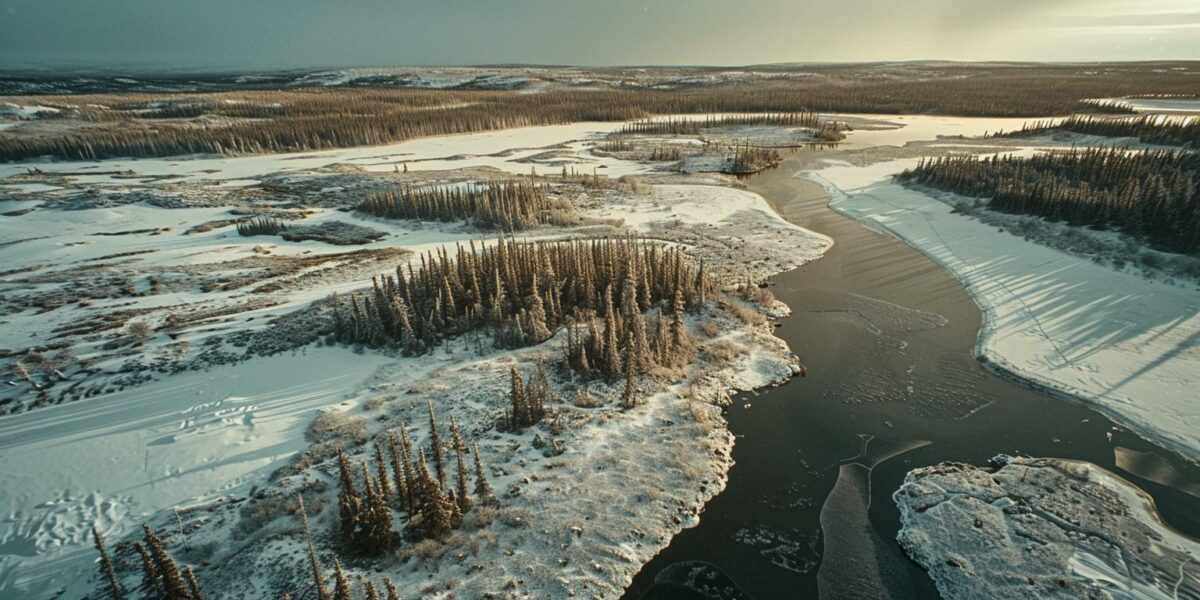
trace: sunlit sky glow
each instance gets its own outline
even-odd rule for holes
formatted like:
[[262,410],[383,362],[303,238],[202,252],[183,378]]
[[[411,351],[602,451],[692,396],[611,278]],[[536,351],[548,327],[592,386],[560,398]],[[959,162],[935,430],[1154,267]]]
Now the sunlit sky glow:
[[807,1],[789,0],[422,0],[0,0],[0,69],[59,66],[124,68],[143,67],[244,70],[341,66],[436,65],[519,63],[599,65],[668,64],[736,65],[781,62],[909,60],[921,59],[1070,61],[1200,59],[1200,0],[873,0]]

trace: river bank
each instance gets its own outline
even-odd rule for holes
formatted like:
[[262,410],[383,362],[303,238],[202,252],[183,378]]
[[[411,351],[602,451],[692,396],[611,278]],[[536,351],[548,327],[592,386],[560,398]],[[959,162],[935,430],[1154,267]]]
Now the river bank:
[[[1200,529],[1195,496],[1122,469],[1119,457],[1129,451],[1151,455],[1154,462],[1194,480],[1192,466],[1081,404],[1043,394],[988,371],[974,357],[983,318],[979,306],[954,275],[900,239],[870,229],[830,209],[828,191],[799,174],[840,158],[837,151],[803,151],[790,156],[781,168],[746,181],[785,219],[836,240],[822,259],[774,278],[772,292],[795,311],[775,330],[810,368],[808,377],[780,388],[737,397],[727,419],[737,440],[728,488],[708,505],[698,527],[686,531],[640,573],[625,598],[636,598],[651,586],[659,570],[684,561],[704,561],[732,574],[751,597],[835,597],[837,593],[894,597],[938,597],[931,581],[895,545],[899,517],[890,496],[911,469],[948,460],[981,465],[999,452],[1067,458],[1089,462],[1121,474],[1150,494],[1168,523],[1194,536]],[[830,544],[830,526],[839,526],[837,544]]]

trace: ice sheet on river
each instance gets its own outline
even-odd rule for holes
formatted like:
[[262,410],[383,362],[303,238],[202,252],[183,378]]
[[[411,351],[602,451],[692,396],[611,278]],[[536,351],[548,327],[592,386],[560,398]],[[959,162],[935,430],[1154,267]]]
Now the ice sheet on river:
[[833,194],[833,209],[900,238],[955,274],[981,306],[985,319],[977,351],[999,367],[1038,383],[1085,399],[1120,422],[1193,458],[1200,455],[1200,410],[1194,390],[1200,383],[1200,293],[1192,286],[1147,279],[1137,272],[1117,270],[1022,238],[953,212],[953,207],[926,194],[891,182],[891,175],[915,164],[916,159],[905,159],[858,167],[835,164],[812,175]]
[[929,571],[944,598],[1094,598],[1167,599],[1200,597],[1200,543],[1176,532],[1161,522],[1151,499],[1137,488],[1095,465],[1067,460],[997,457],[998,470],[991,470],[951,462],[911,471],[894,497],[901,513],[902,529],[897,539],[911,557]]
[[865,436],[861,454],[841,465],[836,483],[823,505],[820,517],[824,545],[818,579],[821,600],[852,598],[863,600],[916,598],[903,558],[891,544],[880,536],[869,521],[871,472],[875,466],[891,458],[928,444],[920,440],[898,441],[879,440]]

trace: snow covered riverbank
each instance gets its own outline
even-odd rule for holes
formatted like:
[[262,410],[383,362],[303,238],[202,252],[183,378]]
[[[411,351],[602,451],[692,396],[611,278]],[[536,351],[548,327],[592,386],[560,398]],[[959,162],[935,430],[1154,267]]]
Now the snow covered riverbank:
[[925,194],[891,182],[890,176],[916,163],[912,158],[858,167],[835,163],[811,175],[833,194],[833,209],[902,239],[947,268],[961,280],[982,307],[985,319],[977,352],[1002,369],[1039,384],[1086,400],[1121,423],[1194,459],[1200,456],[1200,407],[1194,401],[1194,391],[1200,383],[1200,293],[1195,288],[1148,280],[1134,272],[1120,271],[1028,241],[953,212],[952,207]]

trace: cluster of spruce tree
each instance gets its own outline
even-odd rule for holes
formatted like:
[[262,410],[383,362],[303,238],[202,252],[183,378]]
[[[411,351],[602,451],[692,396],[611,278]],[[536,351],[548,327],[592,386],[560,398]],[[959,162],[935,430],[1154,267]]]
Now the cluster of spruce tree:
[[747,144],[743,144],[734,147],[730,163],[731,172],[738,174],[747,174],[778,166],[781,160],[780,154],[776,149],[754,147]]
[[615,133],[607,136],[596,148],[606,152],[618,152],[628,150],[630,146],[628,139],[628,135],[624,133]]
[[[605,290],[602,311],[586,313],[568,328],[563,362],[568,370],[586,379],[603,379],[611,383],[621,378],[625,381],[621,402],[628,408],[635,402],[636,378],[656,367],[678,367],[690,362],[692,343],[684,322],[684,314],[687,303],[683,289],[678,287],[670,302],[660,303],[652,323],[648,323],[639,303],[638,290],[630,285],[622,288],[620,301],[615,303],[611,287]],[[703,305],[707,300],[702,289],[692,303]]]
[[1084,115],[1076,115],[1060,121],[1039,121],[1026,125],[1020,130],[1003,135],[1018,136],[1043,133],[1056,130],[1109,137],[1133,137],[1144,143],[1188,147],[1200,150],[1200,118],[1192,117],[1172,117],[1160,115],[1149,115],[1119,118]]
[[240,236],[275,235],[287,229],[285,223],[280,219],[269,217],[262,216],[237,223],[237,230]]
[[433,405],[429,402],[430,445],[434,470],[430,471],[428,458],[424,449],[417,449],[415,457],[405,427],[398,427],[399,435],[390,432],[385,443],[376,442],[374,446],[374,474],[366,463],[359,465],[362,487],[356,485],[354,471],[344,453],[339,453],[340,490],[339,495],[340,537],[345,548],[354,552],[377,556],[399,544],[400,537],[393,527],[393,510],[402,510],[408,514],[405,536],[413,540],[442,538],[462,523],[463,516],[475,503],[492,504],[495,500],[477,448],[474,453],[474,500],[464,453],[468,450],[454,419],[450,424],[450,447],[455,458],[453,483]]
[[660,145],[652,149],[648,159],[652,161],[677,161],[682,159],[682,152],[680,148],[673,146],[669,147]]
[[[331,600],[328,588],[325,581],[323,570],[316,552],[302,494],[298,495],[297,499],[304,532],[317,600]],[[340,561],[335,560],[333,600],[354,600],[350,582],[342,569]],[[382,582],[385,590],[387,600],[400,600],[400,596],[396,587],[388,578],[384,577]],[[366,595],[366,600],[383,600],[378,590],[370,580],[363,579]],[[285,594],[282,600],[291,600],[290,594]]]
[[511,410],[506,414],[506,418],[511,428],[515,430],[532,425],[542,420],[546,415],[545,405],[550,401],[551,393],[549,383],[542,365],[537,365],[529,378],[527,383],[515,367],[510,370],[510,390],[509,395]]
[[1200,252],[1200,154],[1183,151],[1153,151],[1137,152],[1116,148],[1078,150],[1048,153],[1026,158],[999,155],[982,159],[971,156],[956,156],[922,160],[916,168],[901,173],[898,178],[969,196],[992,198],[989,206],[998,211],[1035,215],[1076,225],[1123,231],[1166,251],[1193,254]]
[[[141,560],[143,575],[140,598],[148,600],[204,600],[203,592],[192,568],[188,566],[181,570],[167,552],[160,538],[147,526],[143,524],[144,542],[135,543],[134,548]],[[94,543],[100,555],[100,570],[111,600],[121,600],[125,597],[126,591],[117,576],[103,537],[93,525],[92,532]]]
[[509,231],[528,229],[545,224],[562,222],[573,210],[569,201],[550,197],[548,186],[525,182],[505,182],[495,181],[480,185],[421,187],[405,187],[398,190],[369,194],[357,209],[371,215],[393,219],[452,221],[463,221],[476,227]]
[[680,295],[688,307],[702,304],[713,286],[702,266],[694,268],[679,250],[631,238],[518,243],[501,236],[494,246],[477,249],[473,242],[468,248],[459,245],[453,258],[445,248],[420,257],[420,267],[398,267],[395,274],[375,278],[373,292],[360,296],[351,296],[349,302],[333,297],[335,337],[342,342],[375,346],[394,344],[411,353],[423,353],[449,336],[484,327],[491,329],[497,347],[516,347],[549,340],[553,332],[571,320],[600,310],[600,317],[608,317],[609,296],[623,298],[619,310],[633,310],[635,303],[639,312]]

